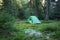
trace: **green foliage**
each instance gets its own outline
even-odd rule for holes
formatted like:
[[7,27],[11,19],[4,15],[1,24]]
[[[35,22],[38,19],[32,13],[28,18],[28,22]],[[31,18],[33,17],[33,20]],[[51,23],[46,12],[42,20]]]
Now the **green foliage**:
[[51,35],[51,37],[52,37],[59,40],[60,38],[60,31],[56,31],[54,35]]
[[0,35],[4,35],[2,36],[6,35],[4,36],[10,35],[10,32],[13,32],[15,29],[13,27],[14,22],[18,21],[16,19],[16,18],[7,12],[6,11],[2,11],[1,13],[0,11]]
[[19,6],[17,4],[16,0],[3,0],[3,8],[4,6],[3,10],[5,10],[12,15],[16,17],[18,13],[18,10]]
[[[20,31],[17,33],[17,38],[18,40],[20,36],[20,40],[25,39],[32,40],[36,40],[36,38],[34,37],[29,37],[28,35],[24,34],[24,29],[26,29],[31,28],[36,30],[39,31],[43,32],[46,37],[46,34],[51,33],[52,33],[55,34],[52,32],[55,32],[60,30],[60,25],[59,24],[60,22],[56,21],[55,23],[55,21],[51,22],[53,21],[46,23],[47,22],[40,24],[28,24],[22,21],[19,22],[18,21],[15,25],[14,23],[14,27],[18,30]],[[39,39],[45,40],[44,36],[43,38],[41,38]],[[53,38],[52,38],[53,40],[55,39]],[[58,32],[58,33],[59,33],[60,32]],[[19,33],[19,34],[18,35],[18,33]],[[57,35],[56,36],[57,38]],[[59,37],[59,36],[58,35],[58,37]],[[51,35],[52,35],[52,34],[51,34]]]
[[1,12],[0,15],[0,20],[1,24],[4,24],[13,20],[15,20],[15,18],[10,14],[6,12]]
[[[15,18],[16,16],[13,15],[17,15],[17,13],[19,13],[18,15],[19,15],[19,16],[21,19],[24,19],[26,17],[26,18],[30,16],[32,12],[34,15],[36,10],[37,12],[36,14],[38,14],[38,16],[40,19],[44,19],[45,18],[45,13],[43,11],[44,11],[41,3],[40,3],[40,0],[39,0],[39,3],[37,2],[37,4],[32,2],[33,0],[31,1],[32,3],[30,4],[30,1],[24,1],[24,0],[16,0],[14,1],[14,0],[3,0],[3,6],[5,10],[4,11],[0,12],[0,40],[40,40],[41,39],[41,40],[47,40],[47,39],[45,39],[46,34],[50,33],[52,33],[50,36],[52,36],[52,38],[50,39],[49,40],[53,39],[53,40],[56,40],[54,38],[56,38],[58,40],[60,38],[59,36],[60,36],[60,32],[59,31],[60,31],[60,21],[42,21],[42,23],[41,24],[28,24],[28,23],[26,23],[24,21],[17,21],[17,19]],[[36,37],[31,37],[25,34],[25,29],[31,28],[31,29],[33,29],[40,32],[40,31],[45,34],[43,34],[44,36],[43,38],[36,38]],[[51,14],[49,14],[50,17],[53,18],[54,13],[55,9],[51,9],[52,11],[51,11]],[[34,8],[37,7],[37,10]],[[34,2],[38,0],[36,0]],[[54,34],[53,36],[52,34]],[[27,2],[25,3],[25,2]],[[20,9],[22,9],[20,10]],[[13,3],[12,2],[13,2]],[[36,4],[36,5],[35,5]],[[38,5],[37,4],[38,4]],[[37,5],[37,6],[36,5]],[[19,9],[19,10],[18,9]],[[52,13],[53,13],[53,14]],[[55,33],[54,32],[55,32]]]
[[[14,23],[13,26],[14,29],[19,30],[15,32],[10,32],[10,35],[1,37],[0,38],[2,40],[6,39],[7,40],[35,40],[40,39],[38,40],[42,39],[40,40],[45,40],[45,38],[46,34],[50,33],[51,35],[49,36],[52,36],[52,38],[48,40],[52,40],[52,39],[55,40],[54,38],[56,37],[58,37],[57,40],[59,38],[58,34],[59,36],[59,32],[57,31],[60,31],[60,24],[59,26],[60,22],[58,21],[49,21],[51,22],[43,21],[45,22],[41,21],[44,23],[40,24],[30,24],[26,23],[23,21],[18,21]],[[45,34],[42,34],[45,36],[42,38],[31,37],[25,34],[25,29],[29,29],[27,28],[31,28],[37,31],[40,31]],[[55,35],[53,39],[53,36],[52,34],[55,34]],[[56,35],[55,33],[52,32],[56,32]],[[47,22],[47,23],[46,24],[46,22]]]

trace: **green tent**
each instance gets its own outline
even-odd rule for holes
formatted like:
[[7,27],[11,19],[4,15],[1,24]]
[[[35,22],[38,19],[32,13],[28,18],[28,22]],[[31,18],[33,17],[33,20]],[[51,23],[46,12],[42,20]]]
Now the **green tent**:
[[32,24],[42,23],[41,22],[36,16],[31,16],[27,19],[27,23],[28,22]]

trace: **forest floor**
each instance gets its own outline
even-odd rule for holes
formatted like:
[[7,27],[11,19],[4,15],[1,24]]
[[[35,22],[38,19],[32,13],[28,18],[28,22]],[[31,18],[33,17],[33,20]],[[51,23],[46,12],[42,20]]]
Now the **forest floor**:
[[[23,21],[17,22],[13,26],[15,29],[18,30],[17,32],[13,32],[11,33],[12,35],[10,35],[8,37],[0,37],[0,40],[40,40],[41,39],[41,40],[59,40],[60,39],[60,34],[59,33],[60,33],[60,21],[52,21],[51,19],[50,21],[41,21],[42,23],[41,24],[30,24]],[[44,36],[40,38],[39,36],[37,39],[35,36],[30,36],[28,35],[29,33],[28,34],[25,34],[25,31],[27,29],[30,30],[31,33],[35,32],[33,30],[37,31],[38,32],[37,35],[41,34],[39,32],[41,32]],[[47,35],[49,36],[47,37]],[[32,30],[32,31],[31,30]],[[33,32],[32,32],[33,31]]]

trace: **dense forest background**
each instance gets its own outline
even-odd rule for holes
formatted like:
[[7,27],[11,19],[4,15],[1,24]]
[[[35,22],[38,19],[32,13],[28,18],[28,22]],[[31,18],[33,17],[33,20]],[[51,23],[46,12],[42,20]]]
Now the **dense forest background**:
[[[41,39],[42,40],[60,40],[60,0],[0,0],[0,40],[40,40]],[[24,32],[25,30],[23,29],[29,29],[27,28],[31,28],[35,30],[40,31],[44,34],[43,35],[40,39],[39,36],[37,39],[34,35],[33,37],[31,36],[26,35]],[[40,24],[30,24],[25,22],[28,17],[32,15],[37,16],[42,23]],[[47,34],[49,37],[47,37],[47,39],[46,38]]]
[[[0,5],[1,3],[0,8],[0,10],[4,10],[7,11],[8,9],[8,11],[11,15],[15,15],[14,16],[19,18],[20,19],[24,19],[30,16],[31,16],[31,14],[35,15],[36,16],[40,19],[45,19],[43,20],[47,19],[54,20],[59,20],[60,16],[59,9],[60,4],[59,6],[59,0],[58,1],[54,0],[48,0],[50,1],[46,0],[14,0],[10,1],[12,0],[8,0],[4,1],[6,0],[1,0]],[[1,7],[2,7],[2,8],[1,9]],[[27,15],[28,15],[28,16],[27,17]]]

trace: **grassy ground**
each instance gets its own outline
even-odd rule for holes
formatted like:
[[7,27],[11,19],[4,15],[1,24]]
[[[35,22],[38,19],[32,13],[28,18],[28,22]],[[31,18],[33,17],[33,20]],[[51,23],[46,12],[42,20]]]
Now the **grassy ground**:
[[40,32],[44,33],[45,37],[46,35],[46,34],[50,33],[51,34],[49,39],[48,40],[55,40],[59,40],[60,36],[59,38],[60,34],[60,21],[53,21],[49,20],[51,21],[40,21],[43,23],[39,24],[32,24],[26,23],[23,21],[17,22],[12,26],[17,30],[19,30],[10,34],[12,35],[6,36],[2,36],[4,37],[0,36],[0,40],[6,40],[4,39],[9,40],[41,40],[39,39],[43,40],[47,40],[47,39],[44,38],[46,37],[36,39],[35,37],[31,37],[27,36],[24,32],[24,29],[28,29],[29,28],[33,29],[37,31],[42,31]]
[[[21,21],[16,24],[14,24],[14,28],[15,26],[16,28],[20,30],[20,28],[24,28],[22,29],[28,28],[32,28],[43,31],[44,30],[46,30],[44,29],[48,27],[54,29],[56,28],[58,30],[59,30],[60,22],[60,21],[47,21],[49,22],[45,21],[41,21],[43,22],[40,24],[32,24],[26,23],[22,21]],[[17,26],[18,27],[16,27],[16,26]]]

